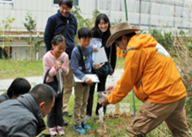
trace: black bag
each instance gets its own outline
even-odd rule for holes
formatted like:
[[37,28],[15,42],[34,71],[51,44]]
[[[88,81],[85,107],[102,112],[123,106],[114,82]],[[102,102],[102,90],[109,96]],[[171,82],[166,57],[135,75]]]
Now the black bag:
[[113,69],[110,63],[108,62],[107,62],[99,69],[94,68],[95,73],[100,77],[103,77],[108,75],[112,73],[113,71]]
[[50,82],[46,82],[46,79],[48,75],[50,70],[49,69],[46,73],[43,83],[48,85],[52,87],[57,94],[58,90],[58,81],[55,75],[54,77],[54,81]]
[[97,69],[93,67],[93,68],[95,72],[98,76],[99,77],[103,77],[111,74],[112,72],[113,74],[113,69],[110,63],[112,54],[112,44],[110,47],[109,62],[107,62],[99,69]]

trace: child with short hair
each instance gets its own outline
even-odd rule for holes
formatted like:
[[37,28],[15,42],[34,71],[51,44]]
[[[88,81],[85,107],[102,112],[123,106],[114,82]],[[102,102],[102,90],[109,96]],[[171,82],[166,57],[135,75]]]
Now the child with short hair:
[[[56,81],[56,83],[52,88],[56,91],[54,92],[58,92],[58,70],[61,69],[62,69],[62,76],[63,84],[65,81],[65,75],[67,75],[69,71],[69,61],[68,56],[65,52],[66,46],[65,38],[61,35],[55,35],[51,42],[53,50],[47,52],[43,57],[43,62],[44,74],[43,76],[45,80],[44,83],[47,84],[51,86],[50,84],[52,81],[52,83]],[[52,109],[48,115],[47,116],[47,126],[49,127],[49,131],[52,136],[54,136],[58,134],[60,135],[64,135],[65,133],[62,127],[64,122],[62,114],[62,93],[58,93],[55,99],[55,103]]]
[[[79,83],[75,83],[75,87],[74,85],[75,90],[74,95],[75,93],[75,97],[74,102],[75,100],[74,109],[74,121],[75,123],[74,130],[81,134],[85,134],[85,130],[84,129],[90,130],[91,128],[92,127],[88,126],[84,120],[86,115],[87,100],[89,95],[90,84],[94,83],[93,82],[90,78],[86,77],[85,74],[91,73],[92,63],[93,65],[92,55],[93,49],[91,45],[90,44],[92,36],[92,30],[86,27],[82,27],[84,28],[79,29],[78,33],[78,37],[80,44],[72,50],[71,63],[72,70],[75,76],[81,80],[82,80],[86,83],[85,84]],[[80,47],[83,56],[83,60],[85,65],[85,73],[84,71],[83,73],[83,68],[81,60],[81,54],[79,51],[78,47]],[[97,68],[98,69],[101,67],[100,64],[94,64],[93,66]]]

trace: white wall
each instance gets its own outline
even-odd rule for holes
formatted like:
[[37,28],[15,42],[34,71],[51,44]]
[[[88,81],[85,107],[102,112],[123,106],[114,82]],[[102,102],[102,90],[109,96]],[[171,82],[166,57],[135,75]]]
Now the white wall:
[[[187,4],[187,2],[183,3],[183,0],[141,0],[141,15],[139,12],[140,0],[127,0],[128,19],[130,24],[136,24],[153,25],[157,25],[162,24],[172,26],[174,23],[176,27],[190,27],[189,21],[183,16],[183,11],[187,16],[191,21],[191,10]],[[56,13],[59,5],[53,5],[53,0],[12,0],[12,3],[4,3],[0,2],[0,23],[8,16],[14,17],[16,19],[13,25],[13,29],[22,30],[26,30],[23,24],[25,21],[25,17],[28,11],[32,12],[33,17],[36,17],[37,25],[37,31],[44,31],[45,27],[48,17]],[[122,21],[125,21],[125,13],[124,0],[79,0],[79,6],[82,12],[82,16],[85,18],[91,18],[93,11],[97,8],[101,12],[106,13],[109,17],[111,22],[115,22],[115,20],[122,19]],[[0,24],[0,28],[4,28],[2,24]],[[175,9],[175,16],[172,10]]]
[[[32,14],[34,18],[35,16],[37,23],[37,30],[42,31],[44,31],[45,27],[48,17],[56,13],[58,8],[58,6],[54,6],[53,4],[53,0],[13,0],[13,3],[0,3],[0,21],[5,20],[7,16],[13,17],[15,18],[15,22],[13,24],[13,29],[25,30],[25,28],[23,24],[24,21],[25,23],[25,16],[26,16],[28,11],[30,11]],[[2,23],[0,26],[2,29]]]

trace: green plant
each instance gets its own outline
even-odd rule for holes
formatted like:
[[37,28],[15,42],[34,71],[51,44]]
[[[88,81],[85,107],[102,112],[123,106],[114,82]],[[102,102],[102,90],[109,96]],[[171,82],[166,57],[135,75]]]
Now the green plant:
[[5,42],[8,47],[6,47],[5,48],[4,43],[3,46],[0,46],[5,49],[5,50],[7,54],[9,60],[11,56],[10,47],[10,45],[13,43],[14,37],[10,35],[12,34],[10,33],[12,28],[12,24],[15,20],[15,18],[11,18],[9,15],[7,18],[6,16],[6,19],[2,21],[2,23],[4,26],[4,31],[3,32],[5,33],[3,39],[3,43]]
[[191,110],[192,112],[192,56],[190,50],[189,50],[185,41],[184,41],[180,44],[179,48],[175,46],[172,47],[175,49],[175,56],[174,60],[179,71],[182,78],[182,80],[186,88],[188,94],[186,102],[186,111],[188,115],[188,116],[192,117]]
[[115,24],[122,22],[122,19],[114,19]]
[[151,35],[152,36],[163,46],[164,46],[165,49],[170,52],[174,41],[173,37],[172,32],[166,32],[161,30],[151,29],[150,28],[149,32]]
[[[100,12],[96,9],[93,11],[93,17],[91,19],[87,18],[86,19],[81,16],[81,9],[79,7],[75,6],[74,7],[72,11],[72,12],[75,16],[76,17],[78,22],[78,26],[77,31],[81,28],[87,26],[85,27],[93,28],[95,21],[95,20],[97,16]],[[78,43],[77,35],[76,33],[75,40],[75,45],[79,44]]]
[[[32,37],[32,40],[31,38],[33,45],[33,50],[35,54],[35,60],[37,57],[37,53],[39,52],[41,44],[44,42],[43,37]],[[29,44],[29,43],[28,42],[28,44]]]
[[36,21],[34,18],[33,20],[32,13],[30,13],[30,10],[25,17],[25,21],[27,22],[23,23],[25,27],[29,33],[30,35],[30,39],[28,43],[30,46],[30,50],[31,62],[33,59],[33,48],[34,38],[32,38],[32,34],[36,31]]

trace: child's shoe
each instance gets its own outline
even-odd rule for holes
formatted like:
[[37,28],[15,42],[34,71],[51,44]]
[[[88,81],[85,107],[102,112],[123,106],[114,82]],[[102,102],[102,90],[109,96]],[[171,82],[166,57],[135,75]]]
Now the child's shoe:
[[60,136],[63,136],[65,133],[62,127],[61,126],[57,126],[57,128],[56,128],[58,133],[59,133]]
[[94,119],[96,120],[99,119],[99,115],[95,115]]
[[74,126],[74,130],[79,133],[81,134],[85,134],[85,130],[83,129],[81,124],[77,124],[79,125]]
[[56,127],[52,127],[54,128],[49,128],[49,133],[50,131],[51,136],[56,136],[58,134],[56,130]]
[[84,121],[81,123],[83,128],[89,130],[91,130],[91,127],[87,125],[88,124]]

